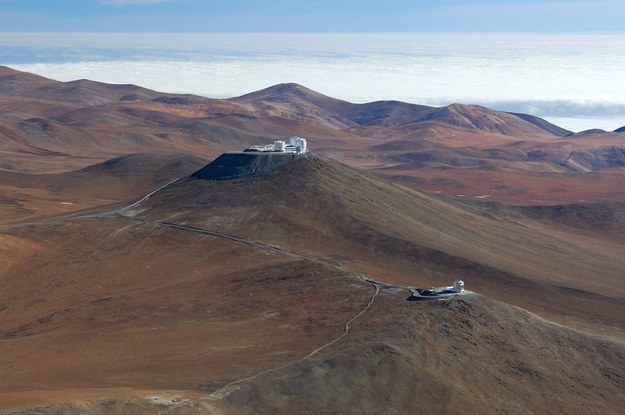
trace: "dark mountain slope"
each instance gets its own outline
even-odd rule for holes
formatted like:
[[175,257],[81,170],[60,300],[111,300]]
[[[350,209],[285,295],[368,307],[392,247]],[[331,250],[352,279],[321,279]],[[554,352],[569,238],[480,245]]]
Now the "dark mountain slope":
[[525,120],[554,135],[559,136],[566,136],[572,132],[563,128],[553,124],[541,118],[532,115],[520,113],[510,113]]
[[[564,235],[552,236],[548,231],[517,224],[416,192],[412,192],[325,158],[310,154],[277,170],[244,179],[220,181],[195,179],[181,181],[163,190],[137,209],[140,218],[186,224],[286,247],[313,256],[327,256],[329,252],[348,261],[350,267],[382,280],[414,286],[443,285],[457,277],[470,280],[475,288],[492,296],[539,311],[549,310],[576,316],[577,320],[606,319],[624,329],[625,321],[605,309],[605,303],[624,310],[623,289],[619,281],[624,267],[622,249],[616,245],[607,251],[602,247],[592,248]],[[587,307],[581,303],[572,304],[568,301],[572,287],[588,297]]]
[[625,363],[622,344],[584,335],[549,323],[527,312],[501,304],[480,296],[472,296],[465,299],[407,304],[397,297],[380,299],[369,318],[354,327],[358,335],[347,339],[331,352],[243,383],[236,388],[223,390],[214,404],[237,409],[246,414],[248,408],[257,413],[347,413],[422,414],[493,413],[526,414],[555,413],[578,414],[594,413],[617,414],[625,401],[621,391],[625,384]]
[[226,180],[254,176],[280,169],[282,167],[304,156],[299,154],[269,153],[264,153],[260,154],[252,152],[235,152],[231,153],[224,153],[212,162],[201,169],[193,173],[192,178],[198,178],[206,180]]
[[[489,298],[494,297],[535,310],[558,321],[619,337],[625,332],[622,272],[625,268],[622,244],[579,239],[575,232],[553,231],[534,221],[521,224],[476,208],[414,192],[315,154],[241,178],[220,181],[199,173],[171,184],[146,198],[34,222],[1,226],[0,237],[0,413],[107,413],[206,413],[229,415],[247,413],[492,413],[619,413],[623,400],[625,349],[623,342],[577,332]],[[374,288],[361,274],[386,282],[411,286],[443,285],[460,276],[476,294],[439,301],[407,301],[408,291],[399,287]],[[159,160],[132,155],[73,173],[89,182],[100,176],[116,176],[124,180]],[[240,168],[259,166],[247,158],[239,160]]]

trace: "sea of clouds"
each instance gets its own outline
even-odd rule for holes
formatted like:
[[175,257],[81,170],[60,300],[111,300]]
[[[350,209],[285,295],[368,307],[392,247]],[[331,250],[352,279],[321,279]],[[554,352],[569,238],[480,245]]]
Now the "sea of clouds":
[[130,83],[165,92],[190,93],[219,98],[237,96],[283,82],[296,82],[330,96],[354,102],[394,100],[438,106],[456,102],[482,105],[501,110],[537,115],[573,131],[597,128],[613,130],[625,124],[625,33],[539,34],[192,34],[0,33],[0,64],[63,81],[85,78],[110,83]]

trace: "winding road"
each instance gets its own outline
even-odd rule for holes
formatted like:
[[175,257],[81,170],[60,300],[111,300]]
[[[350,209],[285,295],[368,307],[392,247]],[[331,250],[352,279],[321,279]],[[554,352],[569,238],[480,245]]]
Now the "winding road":
[[[274,254],[283,255],[324,265],[353,275],[365,283],[372,286],[375,290],[368,303],[344,324],[342,333],[328,342],[316,348],[304,356],[296,360],[255,374],[247,377],[230,382],[216,390],[203,399],[221,399],[237,389],[237,385],[302,362],[312,357],[323,350],[335,344],[348,335],[352,324],[372,307],[378,295],[382,292],[396,292],[400,290],[408,290],[408,288],[378,281],[368,278],[363,275],[323,260],[291,251],[275,246],[224,233],[187,225],[167,222],[138,220],[145,223],[157,225],[165,228],[211,236],[226,239],[236,243],[252,246]],[[99,211],[92,213],[75,213],[53,218],[44,218],[38,221],[9,224],[0,227],[11,227],[31,225],[39,223],[51,223],[72,220],[119,220],[118,215],[130,220],[138,221],[132,217],[131,210],[161,191],[182,178],[176,178],[145,195],[127,206],[117,207],[108,211]],[[158,413],[163,414],[175,409],[178,405],[174,405]]]
[[[366,305],[345,323],[343,331],[339,336],[313,350],[301,358],[274,368],[268,369],[247,377],[230,382],[210,394],[206,399],[221,399],[237,389],[237,385],[302,362],[310,358],[325,349],[335,344],[348,335],[352,324],[371,308],[382,289],[387,290],[407,290],[409,287],[402,287],[377,281],[323,260],[283,249],[279,247],[220,232],[214,231],[193,226],[168,222],[148,222],[167,228],[196,233],[229,240],[238,243],[256,247],[270,253],[278,254],[321,264],[345,272],[349,272],[375,289],[374,293]],[[176,179],[149,193],[135,202],[125,207],[109,212],[102,213],[101,215],[109,215],[115,213],[124,216],[126,212],[139,205],[161,190],[181,179]]]

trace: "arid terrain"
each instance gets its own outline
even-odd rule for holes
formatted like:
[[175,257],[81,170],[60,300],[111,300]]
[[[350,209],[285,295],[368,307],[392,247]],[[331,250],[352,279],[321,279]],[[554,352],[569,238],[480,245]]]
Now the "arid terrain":
[[625,172],[625,133],[594,130],[575,134],[534,116],[497,111],[477,106],[457,104],[439,108],[392,101],[354,104],[324,96],[297,84],[283,84],[236,98],[219,100],[189,95],[165,94],[131,85],[110,85],[84,80],[63,83],[0,66],[0,168],[35,173],[67,171],[131,153],[181,154],[212,158],[228,150],[239,150],[249,145],[266,143],[293,135],[308,137],[311,150],[350,165],[363,168],[411,188],[460,198],[528,205],[569,203],[602,200],[625,201],[622,183]]
[[[87,81],[62,83],[0,67],[0,414],[333,414],[510,413],[621,414],[625,403],[625,133],[594,131],[575,134],[535,117],[458,104],[440,108],[393,102],[353,104],[323,96],[296,84],[285,84],[227,100],[161,93],[130,85],[110,85]],[[210,161],[222,153],[296,134],[308,138],[312,151],[285,163],[232,153],[218,162],[251,173],[237,178],[222,176]],[[411,301],[408,288],[446,285],[461,277],[469,291],[465,295],[430,301]]]

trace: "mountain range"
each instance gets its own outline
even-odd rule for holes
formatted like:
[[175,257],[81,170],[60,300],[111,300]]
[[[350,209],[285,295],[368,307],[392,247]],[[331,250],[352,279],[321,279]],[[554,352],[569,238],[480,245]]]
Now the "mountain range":
[[[295,84],[284,84],[228,100],[160,93],[129,85],[109,85],[88,81],[62,83],[2,67],[0,81],[0,414],[122,414],[511,413],[620,414],[625,403],[625,236],[622,132],[575,134],[535,117],[458,104],[437,108],[390,101],[358,104],[332,99]],[[307,137],[312,151],[284,162],[258,162],[276,155],[228,152],[294,135]],[[415,300],[409,288],[449,285],[455,279],[466,281],[465,295],[432,300]],[[250,173],[239,177],[215,177],[221,164]]]
[[[225,150],[235,150],[295,135],[307,137],[313,150],[351,165],[367,169],[411,188],[471,199],[486,198],[507,203],[553,204],[600,200],[625,200],[620,184],[625,163],[624,133],[595,130],[575,134],[532,115],[508,113],[471,105],[454,104],[439,108],[393,101],[354,104],[325,96],[296,84],[282,84],[236,98],[220,100],[190,95],[165,94],[131,85],[109,85],[87,80],[60,82],[0,67],[0,168],[25,172],[58,171],[81,167],[128,153],[192,154],[211,159]],[[468,180],[458,180],[457,170]]]

